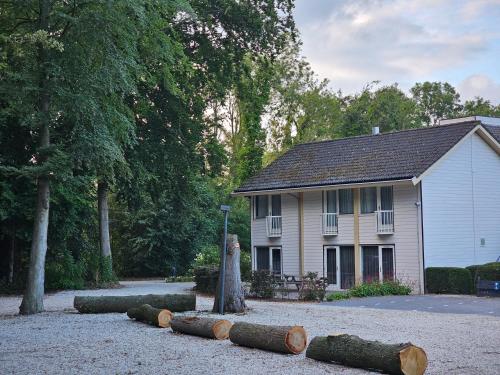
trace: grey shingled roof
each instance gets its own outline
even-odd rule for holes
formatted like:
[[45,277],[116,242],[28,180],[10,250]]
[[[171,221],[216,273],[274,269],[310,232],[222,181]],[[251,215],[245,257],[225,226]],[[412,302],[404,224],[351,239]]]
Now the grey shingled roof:
[[[266,190],[307,187],[408,179],[419,176],[476,126],[479,122],[468,122],[466,123],[445,125],[401,131],[376,135],[352,137],[335,140],[300,144],[294,147],[235,190],[235,193],[239,193]],[[489,131],[493,134],[496,128]],[[500,137],[498,132],[495,137]]]
[[500,126],[487,125],[483,126],[489,131],[496,140],[500,143]]

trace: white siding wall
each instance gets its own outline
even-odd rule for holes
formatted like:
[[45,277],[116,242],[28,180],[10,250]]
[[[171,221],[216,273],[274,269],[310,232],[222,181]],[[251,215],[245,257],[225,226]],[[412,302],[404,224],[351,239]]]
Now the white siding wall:
[[[461,267],[493,261],[500,255],[500,158],[478,135],[474,134],[463,142],[433,169],[422,181],[425,266],[456,266]],[[485,245],[481,246],[482,237],[485,241]]]

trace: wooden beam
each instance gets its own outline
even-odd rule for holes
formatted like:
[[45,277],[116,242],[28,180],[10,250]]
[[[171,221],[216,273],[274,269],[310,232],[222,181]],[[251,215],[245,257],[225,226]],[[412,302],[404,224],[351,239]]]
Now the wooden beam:
[[299,196],[298,204],[299,206],[299,270],[300,276],[304,276],[304,193],[300,191]]

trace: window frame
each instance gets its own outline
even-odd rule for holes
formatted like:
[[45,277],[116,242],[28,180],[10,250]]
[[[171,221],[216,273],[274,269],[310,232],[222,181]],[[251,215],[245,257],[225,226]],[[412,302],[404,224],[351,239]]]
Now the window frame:
[[257,267],[257,249],[260,248],[267,248],[268,253],[269,257],[269,270],[266,270],[274,274],[273,267],[273,253],[274,249],[279,251],[280,259],[280,266],[279,277],[283,276],[283,251],[281,246],[254,246],[252,250],[252,270],[255,271],[260,271]]
[[[338,215],[350,215],[354,214],[354,189],[352,188],[343,188],[337,190],[337,198],[338,202],[337,209]],[[341,212],[340,207],[340,192],[343,191],[350,191],[351,193],[351,203],[352,211],[350,212]]]
[[392,200],[392,206],[390,210],[387,211],[394,211],[394,186],[392,185],[385,185],[383,186],[377,186],[376,189],[376,196],[377,200],[376,205],[376,210],[372,212],[362,212],[361,195],[361,189],[368,188],[369,188],[369,186],[361,188],[360,189],[359,215],[370,215],[377,212],[382,210],[381,205],[382,207],[382,200],[381,189],[384,188],[391,188]]
[[[253,219],[255,220],[260,219],[264,219],[268,216],[274,216],[272,215],[273,205],[273,196],[279,196],[280,211],[280,215],[275,215],[278,216],[282,216],[282,195],[280,194],[264,194],[262,195],[255,195],[252,200],[253,210],[252,208],[253,214]],[[258,216],[257,213],[257,205],[258,197],[267,197],[267,205],[266,212],[264,216]]]

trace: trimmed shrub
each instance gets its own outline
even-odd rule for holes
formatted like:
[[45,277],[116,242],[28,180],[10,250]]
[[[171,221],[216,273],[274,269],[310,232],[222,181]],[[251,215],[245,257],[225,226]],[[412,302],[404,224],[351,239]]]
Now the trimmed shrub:
[[353,297],[385,296],[386,295],[408,295],[411,293],[411,289],[409,286],[405,285],[398,281],[386,281],[381,283],[376,282],[372,283],[364,283],[360,285],[354,287],[349,290],[349,295]]
[[332,301],[341,300],[350,299],[351,297],[348,292],[336,292],[329,294],[326,297],[327,302],[328,301]]
[[328,284],[326,278],[318,278],[318,273],[310,272],[303,277],[303,282],[300,288],[299,293],[299,299],[309,301],[322,301],[324,298],[326,293],[325,291]]
[[435,293],[442,294],[446,293],[455,294],[468,294],[472,293],[473,287],[473,281],[471,273],[468,269],[453,267],[430,267],[425,270],[426,274],[426,291],[429,293]]
[[496,281],[500,281],[500,262],[491,262],[493,263],[489,263],[479,266],[477,269],[477,277],[483,280]]
[[478,277],[477,272],[477,271],[479,267],[480,269],[481,265],[472,265],[465,268],[471,273],[472,281],[472,287],[471,292],[474,293],[476,292],[477,278]]
[[274,291],[276,287],[276,282],[274,276],[268,271],[252,271],[250,281],[251,282],[249,295],[254,297],[263,298],[274,298]]
[[207,266],[196,267],[194,270],[195,290],[199,292],[213,294],[215,293],[219,275],[219,267],[215,265]]

